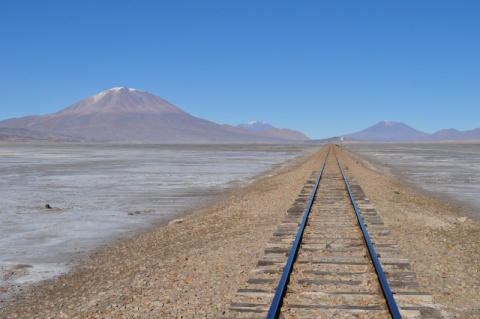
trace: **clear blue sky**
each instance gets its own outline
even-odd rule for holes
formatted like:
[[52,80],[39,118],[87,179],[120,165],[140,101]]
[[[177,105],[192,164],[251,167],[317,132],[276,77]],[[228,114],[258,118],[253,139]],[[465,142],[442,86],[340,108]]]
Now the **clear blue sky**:
[[236,124],[253,120],[265,120],[276,127],[300,130],[312,138],[324,138],[358,131],[383,120],[399,121],[429,133],[444,128],[471,129],[480,127],[480,1],[444,0],[343,0],[315,1],[249,0],[89,1],[45,1],[1,0],[0,8],[0,119],[36,114],[41,115],[56,112],[84,98],[113,87],[122,86],[144,90],[163,97],[190,114],[221,124]]

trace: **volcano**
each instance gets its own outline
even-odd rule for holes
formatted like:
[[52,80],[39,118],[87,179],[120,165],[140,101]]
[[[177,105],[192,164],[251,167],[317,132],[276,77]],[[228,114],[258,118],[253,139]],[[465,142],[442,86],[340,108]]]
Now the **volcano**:
[[382,121],[361,131],[346,135],[345,138],[352,140],[383,142],[396,142],[419,141],[425,141],[430,139],[430,134],[419,131],[401,122],[389,121]]
[[293,141],[283,136],[271,136],[226,125],[220,125],[210,121],[192,116],[164,99],[145,91],[122,87],[118,87],[101,92],[94,96],[86,98],[56,113],[40,116],[30,116],[0,121],[0,127],[15,128],[21,128],[51,134],[57,134],[90,140],[126,142],[194,143],[215,143],[272,142],[284,142]]

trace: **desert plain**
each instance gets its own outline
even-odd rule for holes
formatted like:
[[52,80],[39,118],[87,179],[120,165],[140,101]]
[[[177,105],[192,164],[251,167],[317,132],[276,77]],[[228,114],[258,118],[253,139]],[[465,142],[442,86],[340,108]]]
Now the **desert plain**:
[[[2,302],[0,312],[1,318],[220,318],[238,289],[244,285],[275,228],[283,218],[311,173],[318,170],[327,149],[316,151],[287,161],[249,183],[229,190],[215,201],[175,216],[179,221],[175,223],[162,222],[137,235],[114,243],[96,250],[80,264],[67,273],[17,293],[11,300]],[[480,222],[466,214],[461,206],[454,202],[433,197],[393,176],[387,174],[379,167],[345,150],[338,153],[348,177],[357,180],[412,264],[423,291],[430,292],[446,318],[478,318],[480,314],[480,275],[478,271],[480,250]]]

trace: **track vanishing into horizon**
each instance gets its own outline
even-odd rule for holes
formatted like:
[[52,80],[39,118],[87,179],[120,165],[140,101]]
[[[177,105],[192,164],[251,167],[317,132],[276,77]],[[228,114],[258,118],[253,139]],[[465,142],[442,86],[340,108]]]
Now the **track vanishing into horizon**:
[[328,146],[327,154],[319,172],[314,172],[305,184],[300,194],[271,238],[244,288],[238,290],[223,318],[420,318],[443,318],[439,309],[434,305],[430,294],[419,291],[419,284],[408,260],[404,256],[376,211],[356,181],[348,181],[345,173],[349,167],[343,167],[335,154],[343,151],[337,146]]

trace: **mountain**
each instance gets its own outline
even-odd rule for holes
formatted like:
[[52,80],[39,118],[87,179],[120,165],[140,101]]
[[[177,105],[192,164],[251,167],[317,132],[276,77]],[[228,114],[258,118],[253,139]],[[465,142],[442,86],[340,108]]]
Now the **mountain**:
[[236,126],[239,127],[244,128],[250,130],[258,132],[263,132],[271,129],[275,129],[275,127],[264,121],[249,121],[251,122],[242,123]]
[[130,142],[141,141],[167,143],[224,143],[263,142],[287,142],[296,140],[284,135],[252,134],[248,130],[236,129],[192,116],[169,102],[148,92],[123,87],[109,89],[91,97],[86,98],[56,113],[40,116],[30,116],[0,121],[0,127],[13,128],[20,128],[52,134],[56,134],[96,140]]
[[432,135],[432,140],[480,140],[480,128],[476,128],[478,129],[463,131],[459,131],[455,129],[446,129],[438,131],[433,134]]
[[405,142],[428,141],[462,140],[471,140],[480,139],[480,128],[467,131],[460,131],[453,129],[449,129],[441,130],[432,134],[425,133],[415,129],[401,122],[387,121],[382,121],[359,132],[344,135],[344,138],[348,140],[368,141],[377,142]]
[[44,132],[34,131],[22,128],[14,128],[0,127],[0,141],[7,142],[21,142],[28,141],[26,142],[36,141],[40,141],[53,142],[51,141],[60,142],[79,142],[84,141],[80,138],[77,138],[69,136],[45,133]]
[[421,141],[428,140],[430,136],[429,134],[419,131],[401,122],[387,121],[382,121],[361,131],[343,136],[347,139],[380,142],[394,142]]
[[236,127],[257,133],[257,135],[261,136],[277,138],[300,141],[306,141],[310,139],[302,133],[298,131],[287,129],[279,129],[264,121],[252,121],[237,125]]

